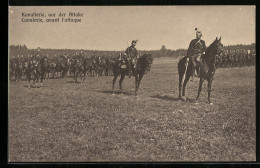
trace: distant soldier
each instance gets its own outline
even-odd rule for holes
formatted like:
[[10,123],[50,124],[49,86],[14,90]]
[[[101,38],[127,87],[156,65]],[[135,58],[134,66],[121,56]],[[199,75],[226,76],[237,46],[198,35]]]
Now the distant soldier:
[[246,59],[246,66],[250,66],[250,50],[247,50]]
[[37,54],[35,55],[40,54],[40,47],[38,47],[37,50]]
[[22,53],[20,60],[22,63],[24,60],[23,54]]
[[13,57],[9,60],[13,63],[17,62],[16,61],[16,57],[15,56],[11,56]]
[[205,54],[206,48],[205,41],[201,40],[202,34],[202,32],[196,28],[195,27],[196,35],[196,39],[194,39],[190,42],[189,47],[187,52],[188,62],[189,60],[192,66],[191,74],[191,81],[193,81],[193,77],[196,69],[196,60],[197,62],[199,61],[202,54]]
[[133,73],[133,70],[131,69],[135,68],[138,57],[139,59],[137,49],[135,47],[138,40],[133,40],[131,46],[127,48],[124,54],[125,55],[127,59],[128,73],[128,74],[130,78]]
[[79,55],[81,56],[79,57],[85,57],[85,53],[84,55],[82,48]]
[[30,60],[30,55],[28,53],[26,61],[29,62]]
[[20,55],[18,54],[16,61],[17,63],[20,62]]

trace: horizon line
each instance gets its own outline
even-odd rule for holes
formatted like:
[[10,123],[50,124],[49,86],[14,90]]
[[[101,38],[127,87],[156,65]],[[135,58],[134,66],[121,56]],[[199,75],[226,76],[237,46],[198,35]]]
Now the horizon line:
[[[82,50],[97,51],[125,51],[123,50],[107,50],[91,49],[75,48],[43,48],[39,47],[41,49],[45,49],[60,50]],[[26,49],[34,50],[39,48],[37,47],[35,48],[31,48],[27,47],[27,45],[25,44],[9,44],[9,47],[14,46],[24,46],[24,45],[28,48]],[[252,45],[256,43],[254,41],[253,43],[247,44],[236,44],[228,45],[224,45],[224,47],[234,46],[241,45]],[[166,47],[166,50],[173,50],[171,51],[175,50],[173,51],[182,50],[187,50],[188,48],[189,47],[185,48],[171,49],[170,49]],[[156,51],[161,49],[137,49],[140,51]]]

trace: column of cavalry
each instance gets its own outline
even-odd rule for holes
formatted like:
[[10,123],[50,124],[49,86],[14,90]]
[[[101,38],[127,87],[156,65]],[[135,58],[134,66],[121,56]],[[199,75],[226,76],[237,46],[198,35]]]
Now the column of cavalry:
[[69,55],[64,53],[60,55],[56,55],[42,54],[39,52],[32,55],[28,55],[26,56],[22,55],[12,56],[9,60],[9,77],[11,81],[15,81],[17,82],[23,80],[28,80],[28,87],[30,87],[30,82],[33,81],[33,86],[36,87],[38,82],[41,82],[41,86],[44,79],[48,79],[73,77],[76,83],[77,81],[77,77],[85,75],[90,76],[113,76],[112,66],[114,62],[115,63],[117,59],[115,56],[110,56],[93,54],[89,57],[83,54],[83,52],[77,52],[73,54]]
[[134,47],[138,40],[133,40],[131,46],[127,48],[126,52],[118,52],[117,55],[109,55],[109,56],[104,53],[103,55],[98,55],[94,53],[92,55],[88,55],[84,54],[82,50],[78,53],[70,54],[64,53],[57,56],[56,54],[52,56],[47,54],[42,54],[38,48],[38,52],[32,55],[25,56],[23,55],[12,56],[9,60],[9,76],[11,81],[27,80],[29,89],[31,86],[30,82],[33,81],[33,87],[38,87],[39,81],[42,87],[43,80],[47,79],[56,78],[64,78],[73,77],[76,84],[79,77],[81,85],[84,81],[86,76],[96,77],[101,76],[114,76],[113,81],[113,94],[114,92],[114,85],[116,80],[118,76],[121,76],[119,83],[121,92],[122,90],[122,83],[124,79],[125,75],[131,76],[135,76],[136,96],[141,81],[143,77],[143,75],[150,71],[151,65],[153,61],[152,55],[147,53],[141,56]]
[[221,54],[216,57],[216,67],[219,68],[227,68],[240,67],[251,66],[255,66],[256,57],[255,54],[255,50],[246,49],[248,50],[246,50],[239,49],[235,50],[226,50]]

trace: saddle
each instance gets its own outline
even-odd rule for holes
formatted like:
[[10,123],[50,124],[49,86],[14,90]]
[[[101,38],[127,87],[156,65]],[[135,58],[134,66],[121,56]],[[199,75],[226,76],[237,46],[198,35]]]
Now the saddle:
[[130,65],[132,68],[136,68],[137,62],[137,58],[134,58],[130,60],[127,58],[122,58],[122,59],[118,61],[118,66],[123,69],[126,69],[127,68],[127,64],[131,63],[130,64]]

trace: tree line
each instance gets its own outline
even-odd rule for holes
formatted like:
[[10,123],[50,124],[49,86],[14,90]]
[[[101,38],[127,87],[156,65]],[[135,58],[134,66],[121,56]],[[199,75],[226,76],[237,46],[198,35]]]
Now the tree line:
[[[173,57],[177,58],[178,57],[185,56],[187,52],[187,49],[181,49],[173,50],[169,49],[164,45],[163,44],[160,50],[138,50],[140,54],[141,55],[147,53],[152,54],[154,58],[155,57]],[[33,55],[37,53],[38,49],[28,49],[26,45],[10,45],[9,48],[9,56],[13,56],[17,57],[17,55],[22,55],[25,57],[29,55]],[[40,49],[40,52],[43,56],[47,54],[51,57],[55,55],[55,54],[58,56],[64,53],[66,53],[70,55],[75,54],[77,51],[79,54],[80,50],[78,49],[59,49],[43,48],[45,49]],[[112,56],[118,56],[120,52],[124,53],[124,50],[120,51],[112,51],[90,50],[86,50],[82,49],[83,53],[87,56],[90,56],[94,54],[94,53],[98,55]],[[224,46],[225,50],[248,50],[255,51],[255,43],[253,43],[249,45],[244,45],[240,44],[236,45],[232,45]]]

